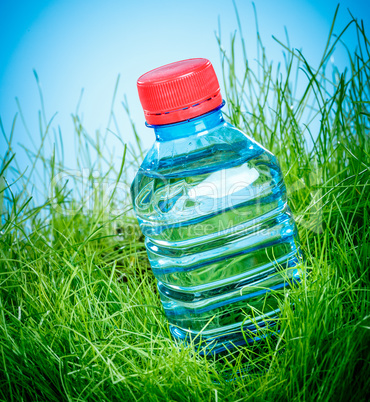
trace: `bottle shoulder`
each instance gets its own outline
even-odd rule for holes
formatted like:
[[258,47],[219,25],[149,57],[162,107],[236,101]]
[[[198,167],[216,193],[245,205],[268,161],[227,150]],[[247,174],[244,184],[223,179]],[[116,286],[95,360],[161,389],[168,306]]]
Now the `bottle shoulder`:
[[210,172],[224,168],[238,165],[263,154],[269,159],[274,158],[272,154],[243,132],[227,122],[224,122],[211,129],[191,135],[169,141],[156,141],[149,150],[140,168],[141,172],[149,175],[158,173],[167,176],[196,174]]

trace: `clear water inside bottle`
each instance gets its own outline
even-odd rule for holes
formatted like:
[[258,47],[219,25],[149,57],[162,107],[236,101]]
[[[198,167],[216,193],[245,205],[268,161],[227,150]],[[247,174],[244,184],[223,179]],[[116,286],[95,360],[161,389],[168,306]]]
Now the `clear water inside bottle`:
[[[244,330],[254,331],[273,322],[279,312],[279,295],[293,283],[299,281],[299,265],[301,258],[297,229],[289,208],[282,173],[275,156],[237,129],[224,121],[220,112],[215,111],[192,122],[193,126],[173,125],[168,138],[162,127],[156,130],[157,141],[149,152],[136,176],[131,188],[134,208],[142,231],[146,238],[145,242],[151,266],[158,283],[158,288],[164,310],[174,337],[183,340],[196,340],[206,345],[205,350],[216,353],[232,346],[247,342]],[[182,131],[188,134],[181,136]]]

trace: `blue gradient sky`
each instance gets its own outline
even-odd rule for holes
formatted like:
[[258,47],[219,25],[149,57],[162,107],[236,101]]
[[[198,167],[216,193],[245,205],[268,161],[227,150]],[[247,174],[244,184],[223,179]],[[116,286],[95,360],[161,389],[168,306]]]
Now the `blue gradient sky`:
[[[73,128],[70,114],[75,111],[82,87],[84,92],[80,108],[85,126],[92,135],[96,129],[104,130],[107,124],[113,91],[119,73],[120,80],[115,111],[126,143],[133,140],[128,120],[120,103],[126,93],[133,118],[146,148],[154,141],[154,135],[144,125],[144,121],[136,89],[136,79],[143,73],[151,69],[173,61],[194,57],[205,57],[211,60],[220,79],[220,59],[215,34],[220,19],[223,43],[228,47],[230,36],[237,28],[235,13],[231,0],[146,1],[90,0],[16,0],[10,1],[0,0],[0,114],[5,130],[9,135],[13,117],[17,110],[15,96],[19,100],[32,135],[38,140],[38,112],[40,105],[36,83],[32,70],[36,69],[41,82],[48,118],[58,111],[54,121],[54,127],[60,126],[64,142],[71,150],[73,142]],[[277,61],[282,59],[282,49],[270,36],[285,39],[284,25],[288,31],[292,47],[301,48],[307,59],[314,65],[318,62],[323,50],[337,2],[333,0],[255,0],[260,32],[270,60]],[[247,39],[247,52],[251,61],[256,57],[256,32],[252,3],[248,1],[236,0],[244,35]],[[335,33],[339,33],[349,20],[348,7],[358,19],[364,19],[365,25],[370,32],[370,0],[347,0],[341,2]],[[13,142],[33,148],[18,118]],[[345,51],[338,49],[334,56],[340,68],[345,66]],[[4,140],[0,134],[0,156],[5,152]],[[73,165],[73,151],[67,154],[67,164]],[[355,38],[348,33],[346,40],[349,45]],[[119,147],[112,137],[111,147]],[[14,150],[22,152],[17,145]]]

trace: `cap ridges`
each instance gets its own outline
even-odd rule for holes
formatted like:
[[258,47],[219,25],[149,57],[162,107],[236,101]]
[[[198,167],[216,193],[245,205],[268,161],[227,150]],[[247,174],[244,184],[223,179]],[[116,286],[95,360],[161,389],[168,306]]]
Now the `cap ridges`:
[[150,71],[144,74],[138,79],[137,84],[139,96],[144,112],[147,123],[154,125],[158,125],[169,124],[193,118],[217,108],[222,102],[219,84],[211,62],[209,60],[201,58],[195,58],[168,64]]

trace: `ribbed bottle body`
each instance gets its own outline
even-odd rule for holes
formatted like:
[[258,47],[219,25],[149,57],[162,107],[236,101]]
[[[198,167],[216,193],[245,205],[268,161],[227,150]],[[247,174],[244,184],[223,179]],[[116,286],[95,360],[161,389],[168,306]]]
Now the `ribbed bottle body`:
[[279,312],[278,294],[300,278],[298,266],[301,259],[297,229],[287,204],[286,190],[280,168],[275,157],[252,139],[222,120],[221,114],[218,110],[202,127],[202,117],[198,121],[197,129],[183,136],[176,135],[168,141],[156,141],[139,170],[131,187],[134,209],[143,233],[150,263],[158,284],[158,288],[164,310],[174,336],[183,339],[203,339],[213,351],[219,351],[231,344],[240,344],[246,342],[241,329],[254,330],[258,325],[262,326],[272,320]]

